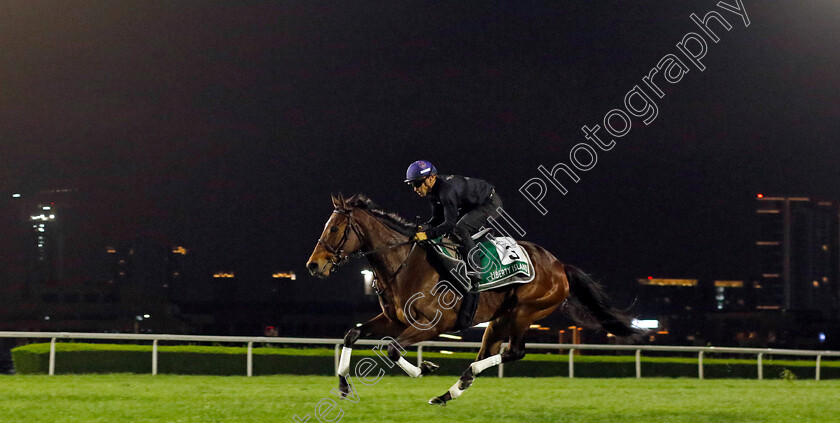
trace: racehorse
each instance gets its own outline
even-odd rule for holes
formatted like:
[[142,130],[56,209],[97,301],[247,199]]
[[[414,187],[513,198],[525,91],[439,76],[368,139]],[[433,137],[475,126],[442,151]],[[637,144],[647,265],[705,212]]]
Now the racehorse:
[[[426,248],[419,248],[410,240],[418,228],[397,215],[380,210],[369,198],[359,194],[347,199],[340,195],[331,197],[334,208],[306,265],[312,275],[322,278],[327,277],[354,254],[365,256],[374,272],[374,284],[379,296],[382,313],[358,327],[350,329],[346,334],[338,368],[339,390],[345,396],[351,394],[348,382],[351,350],[360,337],[390,337],[394,340],[388,344],[388,357],[413,378],[430,373],[438,366],[426,360],[418,368],[401,356],[407,346],[435,338],[453,328],[457,318],[457,308],[441,300],[439,281],[446,279],[430,261],[431,257]],[[565,302],[573,319],[583,325],[608,331],[617,337],[635,339],[645,333],[632,325],[630,316],[609,304],[609,298],[598,283],[579,269],[562,263],[546,250],[532,243],[519,241],[519,245],[527,251],[534,266],[535,276],[530,283],[508,286],[482,292],[472,324],[489,322],[483,336],[482,346],[475,360],[447,392],[430,400],[430,404],[444,405],[462,394],[481,371],[496,365],[522,359],[525,355],[525,335],[531,324],[549,315]],[[509,348],[500,355],[500,349],[505,338],[509,340]]]

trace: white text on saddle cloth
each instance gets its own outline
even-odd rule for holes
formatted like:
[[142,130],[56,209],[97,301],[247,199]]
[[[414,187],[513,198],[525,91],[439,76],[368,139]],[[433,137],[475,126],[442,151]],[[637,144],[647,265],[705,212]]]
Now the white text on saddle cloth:
[[495,238],[494,243],[502,265],[508,265],[517,261],[524,261],[524,256],[520,246],[512,239],[508,237]]

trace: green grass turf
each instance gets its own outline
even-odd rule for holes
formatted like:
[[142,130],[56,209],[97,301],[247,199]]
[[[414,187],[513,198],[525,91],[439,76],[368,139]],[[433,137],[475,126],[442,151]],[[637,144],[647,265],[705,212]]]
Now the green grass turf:
[[[355,384],[360,402],[339,401],[343,416],[341,422],[568,422],[837,422],[840,399],[840,381],[781,380],[612,379],[508,378],[481,377],[461,398],[442,408],[426,405],[427,400],[446,391],[457,378],[435,376],[416,379],[386,376],[374,385]],[[310,422],[317,422],[313,407],[323,398],[335,398],[329,391],[336,386],[336,378],[317,376],[284,376],[240,377],[108,374],[104,375],[21,375],[0,377],[0,422],[112,422],[293,422],[293,416],[311,414]],[[337,407],[327,418],[337,418]]]

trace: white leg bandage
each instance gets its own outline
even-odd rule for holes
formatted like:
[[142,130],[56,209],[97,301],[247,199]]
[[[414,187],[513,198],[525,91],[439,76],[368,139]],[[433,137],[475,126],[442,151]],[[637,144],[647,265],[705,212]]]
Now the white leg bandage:
[[396,364],[402,369],[410,376],[415,378],[421,376],[422,370],[416,366],[407,361],[404,357],[400,357]]
[[458,381],[450,388],[448,392],[450,393],[451,399],[455,399],[459,397],[459,396],[465,391],[460,389],[459,384],[460,386],[460,381]]
[[502,361],[501,355],[497,354],[482,360],[472,363],[471,366],[473,372],[476,376],[486,369],[500,364]]
[[337,376],[343,376],[345,377],[349,375],[349,371],[351,356],[352,348],[343,347],[340,357],[339,364],[337,370]]

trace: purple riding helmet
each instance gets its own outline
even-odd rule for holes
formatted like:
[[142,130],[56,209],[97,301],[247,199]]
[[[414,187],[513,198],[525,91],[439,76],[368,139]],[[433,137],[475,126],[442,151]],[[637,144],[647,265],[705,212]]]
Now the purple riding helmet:
[[431,162],[423,160],[413,162],[406,171],[406,178],[405,183],[410,183],[418,180],[423,179],[431,175],[436,175],[437,171],[435,167]]

